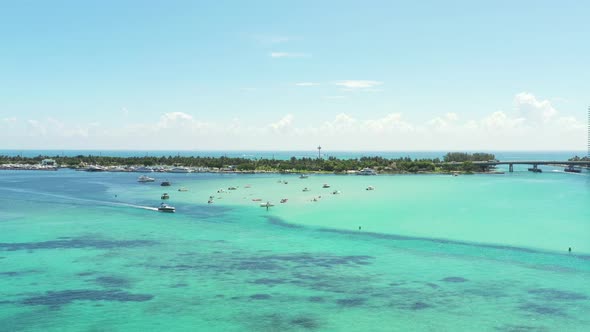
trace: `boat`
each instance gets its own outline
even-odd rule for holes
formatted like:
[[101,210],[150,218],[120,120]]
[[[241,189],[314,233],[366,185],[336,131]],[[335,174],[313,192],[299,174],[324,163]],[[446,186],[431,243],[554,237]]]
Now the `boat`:
[[150,173],[154,171],[152,168],[148,167],[146,167],[143,166],[141,167],[136,168],[132,171],[136,172],[145,173]]
[[308,178],[308,175],[302,174],[298,177],[301,179],[305,179]]
[[261,202],[260,207],[264,207],[269,208],[267,207],[272,207],[275,205],[269,202],[265,202],[267,203],[262,203]]
[[213,202],[213,199],[209,199],[207,203],[210,204],[214,203]]
[[143,175],[138,178],[138,182],[144,183],[149,182],[154,182],[155,180],[156,179]]
[[373,186],[369,186],[365,189],[368,191],[371,191],[375,189]]
[[581,173],[581,169],[579,168],[574,168],[576,167],[569,165],[571,166],[569,166],[563,170],[565,171],[563,172],[576,173]]
[[163,195],[162,193],[161,199],[163,200],[168,199],[170,198],[168,193],[164,193]]
[[341,193],[341,191],[337,190],[336,190],[332,192],[333,195],[337,195]]
[[237,190],[237,187],[235,187],[231,186],[233,187],[228,187],[228,190]]
[[128,171],[124,168],[119,166],[114,166],[116,167],[109,167],[107,170],[110,172],[123,172]]
[[529,171],[536,173],[542,173],[542,170],[538,168],[534,168],[534,167],[532,168],[528,168],[528,172]]
[[355,174],[360,175],[375,175],[377,174],[376,171],[370,168],[365,168]]
[[95,165],[91,165],[86,168],[87,173],[88,172],[102,172],[106,171],[106,168],[99,166]]
[[163,212],[174,213],[175,211],[175,207],[173,207],[167,204],[163,203],[158,207],[158,211]]
[[253,199],[252,200],[252,201],[257,202],[261,201],[263,200],[259,198],[255,198]]
[[328,184],[323,184],[322,188],[330,188],[330,185]]
[[161,186],[171,186],[171,183],[168,181],[163,181],[161,184]]
[[187,188],[183,187],[182,187],[177,190],[180,192],[186,192],[189,190]]
[[306,192],[311,191],[306,187],[301,191]]
[[280,200],[280,203],[285,203],[289,200],[285,198],[284,198]]
[[167,171],[170,173],[190,173],[190,169],[185,167],[175,167]]

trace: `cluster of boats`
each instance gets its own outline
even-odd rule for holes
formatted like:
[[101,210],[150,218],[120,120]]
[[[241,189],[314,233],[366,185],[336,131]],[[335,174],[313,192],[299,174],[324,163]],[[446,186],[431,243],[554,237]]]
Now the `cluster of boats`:
[[96,165],[90,165],[77,169],[89,172],[126,172],[149,173],[156,172],[177,173],[181,173],[202,172],[208,169],[201,168],[193,169],[185,167],[145,167],[147,166],[132,167],[112,166],[108,167]]

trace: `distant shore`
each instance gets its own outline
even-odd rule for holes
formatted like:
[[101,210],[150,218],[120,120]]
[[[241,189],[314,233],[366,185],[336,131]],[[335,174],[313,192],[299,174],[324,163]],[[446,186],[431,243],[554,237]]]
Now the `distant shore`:
[[60,156],[42,156],[32,157],[10,156],[0,156],[0,170],[25,170],[54,171],[63,168],[92,172],[179,173],[213,173],[258,174],[272,173],[281,174],[331,174],[348,175],[400,174],[503,174],[493,166],[483,164],[495,161],[495,155],[487,153],[462,153],[454,152],[445,154],[443,158],[431,158],[413,159],[409,157],[397,158],[385,158],[378,156],[372,156],[348,159],[295,157],[285,160],[278,160],[265,158],[221,157],[178,156],[158,157],[123,157],[80,155],[72,157]]

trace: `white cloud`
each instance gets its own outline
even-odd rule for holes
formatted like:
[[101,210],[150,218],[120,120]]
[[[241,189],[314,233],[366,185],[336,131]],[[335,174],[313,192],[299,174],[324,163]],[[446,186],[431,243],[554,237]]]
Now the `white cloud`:
[[349,89],[366,89],[375,87],[383,84],[382,82],[370,80],[345,80],[343,81],[339,81],[334,83],[335,85],[343,87]]
[[[517,106],[514,110],[508,111],[499,110],[477,116],[447,112],[419,121],[409,112],[393,111],[381,116],[367,116],[371,110],[358,109],[348,113],[340,110],[331,115],[320,112],[295,120],[296,112],[286,114],[273,121],[264,121],[247,116],[242,119],[231,117],[214,122],[209,118],[202,118],[194,114],[179,111],[163,113],[158,117],[139,123],[126,125],[124,120],[106,124],[90,123],[82,125],[54,118],[34,119],[19,122],[14,117],[1,119],[0,140],[13,145],[6,148],[110,149],[115,148],[138,149],[192,149],[201,150],[224,149],[277,149],[290,150],[307,149],[320,143],[328,149],[355,150],[438,150],[479,149],[497,150],[558,149],[584,149],[586,142],[586,120],[567,114],[562,114],[549,103],[530,94],[518,94],[514,96]],[[345,96],[331,96],[339,100]],[[338,102],[328,106],[337,107]],[[210,114],[204,110],[201,114]]]
[[310,55],[306,53],[285,52],[284,52],[271,52],[269,55],[270,57],[275,58],[296,58],[309,57]]
[[321,83],[311,82],[298,82],[300,83],[295,83],[296,86],[306,87],[319,86],[320,84]]
[[528,120],[533,121],[547,122],[551,120],[557,114],[557,110],[554,108],[549,100],[538,100],[533,94],[526,92],[521,92],[516,95],[514,99],[515,108],[519,115]]
[[276,133],[284,133],[290,130],[292,125],[293,119],[294,118],[292,114],[287,114],[282,118],[278,121],[269,125],[273,130]]

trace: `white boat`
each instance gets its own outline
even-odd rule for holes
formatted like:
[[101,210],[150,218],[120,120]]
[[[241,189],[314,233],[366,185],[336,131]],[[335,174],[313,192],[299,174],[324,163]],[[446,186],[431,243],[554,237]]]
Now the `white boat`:
[[275,205],[269,202],[265,202],[267,203],[262,203],[261,202],[260,207],[266,207],[266,208],[274,206]]
[[376,171],[370,168],[365,168],[355,174],[360,175],[375,175],[377,174]]
[[109,167],[108,170],[110,172],[125,172],[126,170],[125,168],[117,166],[113,167]]
[[308,178],[308,175],[301,174],[299,177],[300,179],[304,179]]
[[175,167],[167,171],[170,173],[189,173],[190,171],[190,169],[185,167]]
[[184,192],[188,191],[188,189],[184,187],[182,187],[177,190],[180,192]]
[[306,192],[311,191],[306,187],[301,191]]
[[163,212],[174,213],[175,211],[175,207],[173,207],[167,204],[163,203],[158,207],[158,211]]
[[341,191],[337,190],[332,192],[333,195],[337,195],[341,193]]
[[156,179],[143,175],[138,178],[138,182],[144,183],[147,182],[154,182],[155,180]]
[[228,190],[237,190],[237,187],[235,187],[231,186],[233,187],[228,187]]
[[330,185],[328,184],[323,184],[322,188],[330,188]]
[[170,198],[168,193],[163,193],[161,197],[162,200],[168,199]]
[[86,171],[91,172],[102,172],[106,171],[106,168],[101,166],[93,165],[91,165],[86,168]]
[[150,173],[154,171],[152,168],[148,167],[142,167],[144,166],[136,168],[132,171],[136,172],[145,173]]
[[371,191],[375,189],[373,186],[369,186],[365,189],[368,191]]

